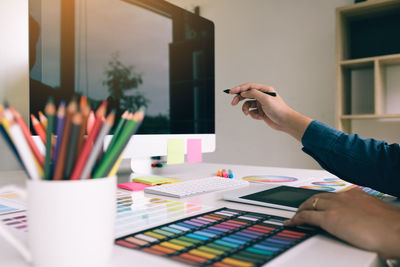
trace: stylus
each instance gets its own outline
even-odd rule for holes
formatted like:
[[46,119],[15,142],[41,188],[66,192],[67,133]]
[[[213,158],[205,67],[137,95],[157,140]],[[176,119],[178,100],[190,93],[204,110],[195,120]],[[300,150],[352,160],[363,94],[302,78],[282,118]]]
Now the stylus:
[[[276,93],[274,92],[266,92],[262,91],[262,93],[275,97],[276,95]],[[229,94],[230,93],[230,89],[228,89],[224,90],[225,93]],[[238,96],[240,93],[237,93]]]

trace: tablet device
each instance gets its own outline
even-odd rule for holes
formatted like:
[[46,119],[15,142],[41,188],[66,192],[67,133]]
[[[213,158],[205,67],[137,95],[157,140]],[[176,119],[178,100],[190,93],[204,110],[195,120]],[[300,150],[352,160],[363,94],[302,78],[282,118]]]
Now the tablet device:
[[273,185],[269,185],[261,187],[253,188],[249,188],[226,194],[222,197],[226,200],[264,206],[272,208],[283,209],[285,210],[296,211],[300,205],[307,199],[316,194],[321,193],[328,193],[325,191],[307,189],[287,186]]

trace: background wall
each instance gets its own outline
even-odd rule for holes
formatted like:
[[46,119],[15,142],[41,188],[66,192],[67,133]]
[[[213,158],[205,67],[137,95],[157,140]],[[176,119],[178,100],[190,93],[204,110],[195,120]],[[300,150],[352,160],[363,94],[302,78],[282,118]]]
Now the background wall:
[[312,159],[301,151],[301,146],[289,136],[272,130],[261,122],[251,120],[243,115],[240,107],[230,106],[231,97],[221,93],[223,89],[247,82],[256,82],[274,86],[289,105],[302,113],[334,126],[335,76],[335,8],[353,3],[353,0],[304,0],[300,1],[264,0],[168,0],[172,3],[192,11],[195,6],[200,6],[200,14],[215,23],[216,45],[216,116],[217,148],[216,152],[205,156],[205,160],[224,163],[247,164],[303,168],[319,168]]

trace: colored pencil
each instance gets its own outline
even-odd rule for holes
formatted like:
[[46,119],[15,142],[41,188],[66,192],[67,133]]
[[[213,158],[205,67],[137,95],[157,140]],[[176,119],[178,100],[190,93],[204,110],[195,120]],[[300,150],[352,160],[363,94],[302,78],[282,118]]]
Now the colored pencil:
[[53,177],[54,180],[62,180],[63,178],[65,166],[67,147],[69,142],[70,134],[72,119],[77,110],[77,104],[75,100],[70,101],[70,102],[67,107],[67,111],[65,124],[63,132],[63,139],[62,137],[59,153],[56,162],[57,162],[55,166]]
[[48,103],[47,103],[45,107],[45,111],[48,117],[48,121],[46,137],[46,152],[44,168],[44,179],[48,180],[52,179],[52,152],[53,148],[52,143],[52,139],[56,109],[52,98],[50,98]]
[[80,102],[80,110],[81,112],[83,108],[88,105],[87,102],[87,97],[83,95],[82,97],[81,95]]
[[10,108],[7,108],[3,110],[3,117],[4,115],[2,123],[5,129],[9,134],[11,136],[9,132],[10,123],[13,119],[14,121],[14,116],[10,110],[8,109]]
[[[110,166],[106,173],[108,173],[107,177],[109,176],[109,172],[110,174],[115,168],[115,173],[116,173],[122,160],[122,154],[125,148],[128,144],[130,140],[130,138],[128,138],[123,146],[122,150],[119,151],[119,157],[113,160],[113,162]],[[136,122],[136,124],[132,133],[131,132],[131,136],[135,135],[141,124],[144,118],[145,107],[142,106],[134,115],[133,113],[133,120],[137,121]],[[111,175],[112,176],[116,174]]]
[[88,136],[87,140],[85,142],[81,152],[75,165],[72,173],[70,179],[73,180],[81,179],[81,175],[84,167],[92,149],[94,141],[97,136],[98,132],[99,132],[103,122],[102,121],[106,113],[107,102],[105,101],[104,101],[97,110],[96,113],[96,120],[94,125]]
[[[114,145],[116,140],[118,139],[118,135],[119,136],[128,117],[130,113],[127,111],[125,111],[122,115],[119,121],[115,130],[112,138],[110,142],[107,146],[105,150],[107,151],[107,148]],[[106,156],[106,153],[102,153],[104,154],[98,159],[98,163],[100,163],[101,159],[101,158]]]
[[42,140],[45,145],[46,143],[46,133],[43,127],[40,123],[38,119],[32,114],[31,113],[31,117],[32,125],[37,135],[39,135],[40,139]]
[[103,148],[103,141],[105,137],[108,133],[113,125],[115,117],[115,112],[111,112],[108,116],[100,131],[94,144],[91,152],[85,165],[81,175],[81,179],[86,179],[90,178],[90,175],[97,158]]
[[9,128],[10,134],[13,138],[14,142],[14,144],[23,163],[27,172],[29,177],[34,180],[38,180],[41,178],[40,175],[39,171],[36,166],[34,157],[30,150],[29,146],[26,140],[20,127],[16,122],[17,121],[14,120],[10,121],[10,126]]
[[82,121],[82,116],[80,113],[76,113],[73,117],[72,120],[72,124],[71,128],[69,141],[66,155],[66,159],[64,172],[64,176],[65,178],[69,178],[72,172],[74,164],[75,164],[76,156],[76,151],[78,143],[79,135],[81,129]]
[[39,120],[41,124],[45,130],[47,129],[48,121],[46,117],[43,113],[44,112],[39,111],[38,113],[39,117]]
[[115,130],[112,138],[110,142],[107,147],[107,148],[114,145],[123,128],[124,125],[127,120],[129,113],[128,111],[125,111],[122,115],[120,120],[119,121]]
[[13,114],[16,121],[19,125],[30,148],[36,159],[42,168],[44,167],[44,157],[40,152],[36,144],[32,138],[32,135],[27,125],[22,117],[18,111],[17,111],[12,107],[9,108],[12,113]]
[[[3,119],[4,121],[6,120],[3,113],[3,108],[0,104],[0,131],[1,133],[4,137],[7,143],[14,154],[22,166],[24,168],[23,164],[19,155],[12,140],[8,130],[6,130],[3,124]],[[10,127],[6,128],[9,129],[9,128]],[[7,122],[9,125],[8,121]]]
[[96,121],[95,115],[93,111],[90,111],[90,112],[87,122],[87,135],[90,135],[90,133],[95,123],[95,119]]
[[124,128],[121,133],[118,139],[112,147],[108,147],[107,152],[106,150],[107,157],[103,157],[100,163],[94,173],[92,177],[95,178],[99,178],[104,177],[111,172],[111,170],[126,146],[129,142],[130,138],[137,128],[137,127],[144,118],[144,108],[142,108],[134,114],[132,116],[125,124]]
[[62,101],[59,106],[57,112],[57,118],[56,135],[57,137],[53,157],[52,156],[53,166],[56,166],[60,148],[63,136],[63,132],[65,124],[65,118],[66,110],[65,103],[66,102]]
[[86,99],[86,97],[82,96],[80,106],[80,111],[82,115],[82,123],[80,132],[79,137],[76,153],[77,154],[76,157],[81,153],[85,139],[85,136],[88,119],[89,115],[91,111],[90,107],[87,103],[87,100],[82,100],[83,98]]
[[118,171],[118,169],[122,161],[122,154],[120,154],[120,155],[116,162],[109,173],[108,172],[107,177],[111,177],[116,175]]

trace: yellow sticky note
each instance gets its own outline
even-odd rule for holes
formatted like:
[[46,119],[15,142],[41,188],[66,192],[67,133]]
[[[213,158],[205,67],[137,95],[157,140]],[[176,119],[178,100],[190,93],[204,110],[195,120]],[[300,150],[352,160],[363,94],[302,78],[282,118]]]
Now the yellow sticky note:
[[167,164],[179,164],[184,163],[184,139],[168,139],[167,150]]
[[132,179],[133,182],[137,182],[146,184],[151,185],[163,184],[168,183],[172,183],[171,179],[162,177],[152,176],[142,176],[140,177],[136,177]]

